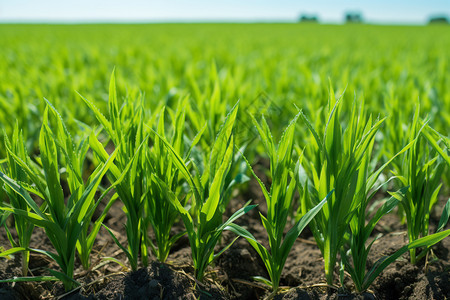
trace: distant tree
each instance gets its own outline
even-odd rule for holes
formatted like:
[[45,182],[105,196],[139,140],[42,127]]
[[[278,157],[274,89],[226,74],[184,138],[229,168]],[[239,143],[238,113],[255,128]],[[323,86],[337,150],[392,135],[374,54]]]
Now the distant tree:
[[450,23],[448,17],[446,16],[433,16],[435,17],[430,17],[429,20],[428,24],[448,24]]
[[310,15],[304,14],[299,18],[299,22],[306,22],[315,23],[319,22],[318,17],[315,15]]
[[361,13],[349,12],[345,14],[345,19],[346,23],[363,23],[363,18]]

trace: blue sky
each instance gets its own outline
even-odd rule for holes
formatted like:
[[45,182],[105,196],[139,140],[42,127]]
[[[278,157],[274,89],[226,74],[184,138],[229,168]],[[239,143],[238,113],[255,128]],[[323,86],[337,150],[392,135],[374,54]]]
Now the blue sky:
[[430,15],[444,14],[450,17],[450,0],[370,0],[349,0],[337,1],[327,0],[309,1],[275,0],[271,1],[263,0],[230,0],[226,1],[188,0],[84,0],[73,1],[52,0],[0,0],[0,22],[128,22],[218,21],[295,21],[301,13],[317,15],[321,21],[333,23],[342,22],[344,13],[348,11],[357,11],[362,13],[366,21],[376,23],[402,23],[421,24],[426,23]]

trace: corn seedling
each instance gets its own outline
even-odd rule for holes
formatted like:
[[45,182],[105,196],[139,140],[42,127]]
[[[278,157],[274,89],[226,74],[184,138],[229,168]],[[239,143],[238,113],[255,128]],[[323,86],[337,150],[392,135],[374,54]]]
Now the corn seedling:
[[[153,253],[159,261],[164,262],[168,257],[171,246],[182,236],[187,233],[183,231],[171,237],[171,230],[172,226],[178,217],[178,212],[167,197],[167,193],[161,190],[160,186],[155,180],[151,180],[152,176],[155,176],[164,182],[165,186],[171,190],[177,197],[182,192],[179,177],[179,173],[169,149],[168,150],[161,139],[167,140],[165,133],[164,116],[165,108],[160,113],[159,124],[158,122],[157,133],[154,138],[154,145],[146,154],[145,167],[147,171],[147,177],[148,193],[146,197],[148,206],[146,210],[146,215],[155,235],[155,244],[149,239],[149,243]],[[173,115],[173,132],[170,144],[177,153],[184,153],[184,143],[183,138],[185,119],[185,112],[184,107],[187,101],[182,101],[177,112]]]
[[[450,229],[438,232],[418,239],[404,246],[391,255],[380,258],[374,265],[365,275],[362,279],[359,291],[363,291],[367,290],[372,283],[380,274],[384,269],[394,262],[394,261],[407,252],[419,248],[427,248],[439,242],[450,235]],[[352,277],[353,280],[356,277]]]
[[[421,237],[426,237],[429,233],[429,225],[430,213],[432,209],[437,201],[440,189],[442,185],[440,181],[447,164],[450,161],[446,153],[440,147],[437,142],[429,132],[430,130],[426,124],[422,124],[419,119],[419,107],[417,107],[412,124],[412,128],[410,134],[410,139],[414,141],[413,145],[406,154],[403,161],[401,173],[396,175],[404,186],[409,186],[408,190],[400,203],[404,210],[406,216],[408,237],[410,244]],[[410,250],[410,258],[412,265],[426,255],[428,248],[417,255],[415,247]]]
[[[357,184],[355,191],[351,196],[359,205],[350,222],[349,231],[349,238],[348,245],[341,250],[341,257],[345,270],[349,273],[357,291],[361,293],[368,289],[375,278],[372,274],[373,272],[366,273],[366,268],[368,255],[373,244],[378,238],[374,238],[370,243],[369,241],[371,234],[379,220],[385,215],[392,211],[399,203],[398,197],[393,196],[382,204],[372,216],[369,215],[367,209],[371,201],[380,188],[388,183],[392,178],[375,188],[376,183],[378,178],[387,166],[398,156],[405,152],[412,146],[413,142],[409,144],[380,167],[374,171],[371,167],[372,152],[375,141],[372,140],[363,156],[356,180]],[[403,195],[407,188],[404,188],[395,194],[399,195]],[[343,267],[341,270],[341,282],[343,278]],[[346,252],[344,248],[350,248]],[[349,263],[351,257],[352,264]]]
[[[62,271],[49,270],[54,277],[63,282],[66,291],[70,290],[78,283],[73,279],[75,254],[79,238],[85,224],[90,222],[92,211],[106,194],[104,193],[93,206],[91,201],[103,177],[112,164],[117,152],[108,157],[107,161],[98,167],[91,175],[81,194],[76,192],[70,195],[66,203],[62,188],[60,184],[60,165],[57,158],[62,155],[55,141],[54,135],[48,124],[48,108],[44,115],[44,122],[41,128],[39,143],[40,149],[40,159],[44,175],[43,179],[33,164],[29,164],[29,159],[23,160],[14,153],[12,149],[7,148],[8,152],[27,175],[30,180],[36,187],[27,186],[27,190],[16,181],[0,172],[0,178],[5,184],[21,197],[23,202],[22,208],[26,205],[27,209],[18,208],[4,204],[0,209],[23,217],[35,225],[43,228],[57,253],[46,251],[21,247],[14,247],[0,254],[2,256],[30,250],[46,255],[55,261]],[[40,208],[31,197],[28,190],[45,201]],[[37,278],[45,281],[48,277]]]
[[304,214],[288,232],[284,236],[284,232],[288,219],[289,212],[292,205],[294,193],[296,189],[296,182],[292,167],[292,160],[294,141],[294,133],[296,122],[299,116],[298,114],[285,130],[277,146],[273,141],[272,134],[267,123],[263,117],[261,126],[253,117],[253,121],[257,129],[270,160],[270,168],[272,183],[269,191],[248,165],[257,180],[263,192],[267,205],[267,216],[260,214],[260,218],[269,238],[269,243],[270,249],[266,249],[262,244],[258,242],[252,234],[246,230],[232,223],[226,228],[245,238],[252,245],[259,255],[264,263],[271,280],[260,277],[254,278],[270,286],[273,291],[270,298],[274,296],[278,290],[282,271],[290,251],[294,243],[303,230],[310,221],[320,210],[330,196],[331,192],[319,203]]
[[306,180],[299,180],[300,194],[304,195],[301,199],[301,211],[305,213],[317,205],[334,188],[334,193],[328,200],[326,204],[309,225],[324,258],[325,272],[327,283],[332,286],[334,279],[334,270],[337,260],[337,255],[348,238],[348,225],[361,204],[359,199],[354,196],[358,187],[358,178],[365,155],[383,121],[381,120],[372,121],[372,117],[367,118],[362,107],[359,113],[354,102],[350,116],[351,115],[347,128],[343,130],[339,120],[339,108],[341,101],[336,101],[333,91],[330,87],[330,99],[327,122],[321,137],[304,115],[299,114],[313,135],[313,139],[308,146],[309,157],[305,157],[303,167],[299,169],[307,172],[299,177],[310,178]]
[[[34,227],[33,223],[29,221],[26,217],[19,215],[14,215],[14,223],[18,238],[17,243],[13,238],[10,231],[6,225],[6,218],[11,214],[3,210],[2,221],[12,248],[18,247],[28,249]],[[5,133],[5,148],[9,149],[21,159],[27,162],[28,156],[22,133],[19,129],[17,122],[13,133],[11,142]],[[27,175],[15,161],[11,154],[7,152],[7,167],[3,168],[0,164],[0,171],[2,172],[11,178],[14,178],[23,185],[26,185],[28,181]],[[5,184],[4,189],[8,197],[11,208],[20,209],[26,211],[30,211],[30,209],[18,193]],[[28,250],[26,250],[21,253],[22,261],[22,276],[26,276],[28,272],[28,267],[30,254]]]
[[[83,193],[86,187],[83,180],[83,173],[86,156],[89,149],[89,142],[87,138],[81,139],[79,143],[75,143],[66,126],[61,116],[51,103],[45,99],[48,105],[50,111],[53,115],[56,122],[56,132],[53,138],[57,147],[61,153],[61,157],[65,162],[66,167],[65,170],[66,180],[71,194],[79,194],[74,199],[79,199]],[[101,227],[103,221],[110,208],[117,198],[117,194],[114,194],[107,203],[99,218],[95,221],[90,231],[90,222],[84,223],[77,244],[77,252],[83,267],[86,270],[90,268],[90,257],[95,239]],[[93,209],[95,205],[94,194],[90,194],[86,202],[90,204],[88,209],[86,219],[91,220],[95,210]],[[108,191],[112,188],[111,186]]]
[[[109,99],[108,104],[109,120],[96,108],[92,102],[83,97],[82,98],[93,112],[116,147],[117,157],[115,163],[112,163],[107,176],[111,182],[116,182],[121,178],[122,174],[126,174],[115,187],[117,193],[124,206],[124,211],[127,216],[127,220],[125,226],[128,243],[128,247],[122,246],[111,230],[104,225],[110,233],[116,243],[126,254],[132,269],[137,271],[139,256],[140,253],[143,265],[148,265],[148,255],[145,218],[145,185],[144,181],[145,171],[142,164],[145,146],[143,147],[148,138],[144,136],[144,122],[143,124],[144,113],[141,103],[127,102],[119,109],[116,92],[115,77],[114,71],[111,76],[109,91]],[[89,139],[89,143],[98,161],[105,163],[109,157],[105,147],[101,144],[93,130]],[[126,171],[132,163],[129,172]]]
[[238,108],[237,103],[227,116],[219,131],[211,151],[209,165],[209,169],[200,175],[195,163],[191,160],[193,171],[189,170],[185,161],[167,141],[161,139],[169,150],[180,173],[187,181],[191,190],[191,199],[190,208],[184,207],[164,181],[155,176],[152,177],[160,186],[161,190],[166,192],[172,204],[178,211],[186,228],[191,247],[195,276],[197,280],[202,281],[207,267],[220,255],[233,244],[236,239],[215,254],[214,249],[224,230],[236,220],[254,207],[254,205],[246,205],[237,211],[227,220],[223,222],[223,215],[225,208],[224,194],[226,190],[225,179],[232,163],[234,148],[234,141],[233,130]]

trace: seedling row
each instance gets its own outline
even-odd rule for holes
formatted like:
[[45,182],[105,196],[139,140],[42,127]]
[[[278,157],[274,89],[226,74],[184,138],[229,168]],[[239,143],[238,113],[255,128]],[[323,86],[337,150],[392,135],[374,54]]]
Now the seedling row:
[[[240,111],[240,103],[224,106],[225,116],[218,114],[217,123],[206,120],[200,130],[188,130],[187,109],[191,104],[188,98],[180,98],[175,109],[162,106],[150,116],[140,100],[118,101],[114,72],[110,84],[107,117],[88,99],[80,95],[99,122],[81,134],[69,132],[62,117],[47,99],[39,139],[39,154],[30,155],[25,146],[22,132],[17,124],[11,137],[5,136],[6,158],[2,161],[0,177],[7,197],[0,207],[2,224],[8,232],[11,248],[1,252],[0,256],[21,255],[23,277],[3,280],[2,282],[59,280],[68,292],[79,284],[74,278],[75,255],[87,271],[91,266],[91,252],[100,228],[105,227],[119,248],[126,254],[127,264],[134,272],[140,266],[148,266],[150,258],[165,263],[172,245],[183,235],[188,236],[195,279],[202,282],[209,266],[240,237],[245,238],[258,254],[265,265],[269,278],[255,274],[255,280],[262,282],[272,290],[269,299],[278,293],[281,274],[291,248],[305,227],[309,227],[323,256],[327,285],[335,285],[335,269],[339,264],[341,285],[345,276],[350,276],[356,292],[365,292],[382,271],[404,253],[409,252],[411,265],[426,258],[432,246],[450,235],[450,229],[444,230],[450,214],[450,199],[444,207],[436,230],[429,231],[430,214],[438,199],[444,173],[450,166],[448,139],[428,125],[428,120],[420,118],[419,105],[408,128],[406,141],[397,152],[389,152],[376,138],[387,118],[373,117],[362,101],[354,100],[349,111],[345,115],[341,113],[345,96],[336,97],[331,87],[324,122],[311,122],[301,108],[276,141],[264,116],[248,114]],[[259,214],[268,237],[269,247],[265,247],[244,227],[238,225],[237,220],[251,210],[258,209],[250,200],[228,218],[223,217],[231,198],[251,176],[259,183],[267,208],[267,215]],[[371,234],[379,220],[394,210],[406,221],[409,242],[387,257],[382,257],[368,270],[366,261],[372,245],[377,240]],[[126,217],[125,229],[127,242],[122,244],[111,230],[102,222],[112,204],[120,200]],[[56,262],[60,268],[49,270],[50,276],[28,277],[30,252],[44,254]],[[55,251],[31,249],[29,243],[35,227],[43,227]],[[270,184],[262,182],[254,172],[251,161],[258,155],[268,158]],[[238,117],[252,123],[259,138],[250,142],[235,134]],[[224,231],[232,231],[237,237],[218,251],[217,247]],[[182,220],[185,231],[171,236],[171,228],[176,220]],[[12,237],[6,221],[12,214],[18,239]],[[296,131],[303,131],[308,141],[302,148],[297,142]],[[94,213],[103,199],[107,203],[99,218],[93,219]],[[378,201],[379,205],[371,207],[374,198],[380,191],[388,197]],[[69,194],[66,198],[61,182],[66,182]],[[100,185],[106,177],[109,183]],[[92,163],[94,169],[85,170]]]

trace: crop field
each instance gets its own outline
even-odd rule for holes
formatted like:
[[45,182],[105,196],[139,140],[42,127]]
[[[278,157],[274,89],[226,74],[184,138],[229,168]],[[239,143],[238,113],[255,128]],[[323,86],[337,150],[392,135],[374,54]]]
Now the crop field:
[[450,299],[450,70],[450,25],[404,26],[289,24],[167,24],[37,25],[1,24],[0,35],[0,299],[338,299],[345,296],[360,299]]

